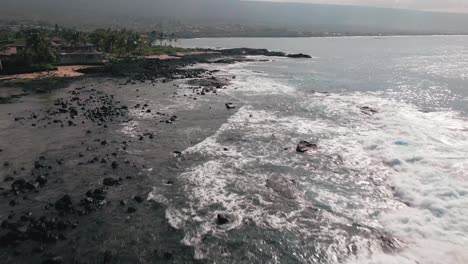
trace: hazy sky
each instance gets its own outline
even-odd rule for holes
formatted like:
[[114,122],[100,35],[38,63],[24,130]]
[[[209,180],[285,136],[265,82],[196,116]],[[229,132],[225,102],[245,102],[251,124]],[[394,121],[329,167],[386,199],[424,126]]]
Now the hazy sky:
[[259,0],[262,1],[289,2],[298,2],[315,3],[330,4],[353,5],[377,6],[380,7],[405,8],[423,10],[443,11],[460,12],[468,12],[468,0]]

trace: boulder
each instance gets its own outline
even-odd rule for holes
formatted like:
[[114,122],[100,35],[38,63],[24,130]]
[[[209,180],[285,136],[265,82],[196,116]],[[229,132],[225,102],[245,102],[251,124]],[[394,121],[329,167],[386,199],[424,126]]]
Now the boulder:
[[378,111],[372,108],[367,106],[362,106],[364,107],[360,107],[361,112],[368,115],[372,115],[378,113]]
[[316,150],[318,147],[315,143],[311,143],[307,141],[301,141],[297,146],[296,151],[300,153],[304,153],[312,150]]
[[217,215],[217,219],[216,221],[218,225],[224,225],[230,223],[230,220],[228,215],[224,214],[219,214]]
[[68,195],[64,195],[63,197],[56,201],[55,206],[56,210],[61,211],[69,211],[73,210],[73,204],[70,196]]
[[232,103],[226,103],[225,105],[227,109],[234,109],[237,107]]
[[103,185],[108,186],[112,186],[119,185],[120,183],[120,181],[112,178],[105,178],[103,181]]

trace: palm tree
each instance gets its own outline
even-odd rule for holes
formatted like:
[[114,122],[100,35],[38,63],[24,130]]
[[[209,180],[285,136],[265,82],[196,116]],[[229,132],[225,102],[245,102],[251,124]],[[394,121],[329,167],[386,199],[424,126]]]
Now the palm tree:
[[160,46],[163,46],[163,43],[165,38],[165,34],[162,32],[158,34],[158,39],[160,43]]
[[35,61],[39,63],[44,62],[52,62],[56,60],[56,55],[54,50],[46,39],[44,33],[40,30],[34,29],[30,29],[32,30],[28,30],[26,38],[26,45],[28,50],[31,50],[35,57]]
[[71,46],[76,47],[80,45],[81,44],[86,44],[87,38],[85,34],[79,31],[75,31],[77,32],[73,32],[72,36],[71,34],[70,42]]
[[[9,43],[8,36],[2,36],[0,39],[0,52],[7,49]],[[1,59],[0,60],[0,70],[3,70],[3,67]]]
[[178,39],[177,40],[177,35],[174,33],[172,33],[171,35],[171,39],[174,43],[174,47],[177,43]]

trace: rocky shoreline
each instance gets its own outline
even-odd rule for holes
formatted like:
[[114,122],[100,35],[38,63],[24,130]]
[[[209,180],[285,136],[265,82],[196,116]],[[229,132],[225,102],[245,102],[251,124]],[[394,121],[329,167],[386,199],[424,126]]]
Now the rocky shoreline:
[[[163,205],[145,200],[154,185],[161,185],[169,188],[178,185],[176,175],[180,169],[177,165],[180,151],[201,141],[215,131],[231,114],[237,103],[217,97],[235,76],[218,78],[206,69],[185,68],[200,63],[229,63],[248,60],[247,55],[275,56],[287,57],[287,54],[254,49],[231,49],[215,53],[191,55],[172,60],[143,60],[129,61],[105,67],[84,69],[86,76],[72,79],[59,85],[34,90],[23,87],[2,99],[0,106],[0,184],[0,243],[2,263],[168,263],[195,262],[192,250],[180,244],[182,234],[167,223]],[[289,55],[293,58],[302,58],[306,55]]]

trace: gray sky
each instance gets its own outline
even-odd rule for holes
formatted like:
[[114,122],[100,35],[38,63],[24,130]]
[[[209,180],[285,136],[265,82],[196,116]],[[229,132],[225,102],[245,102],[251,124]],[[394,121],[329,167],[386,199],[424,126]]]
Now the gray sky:
[[380,7],[403,8],[422,10],[440,11],[459,12],[464,12],[468,13],[468,0],[258,0],[261,1],[290,2],[298,2],[313,3],[330,4],[353,5],[376,6]]

